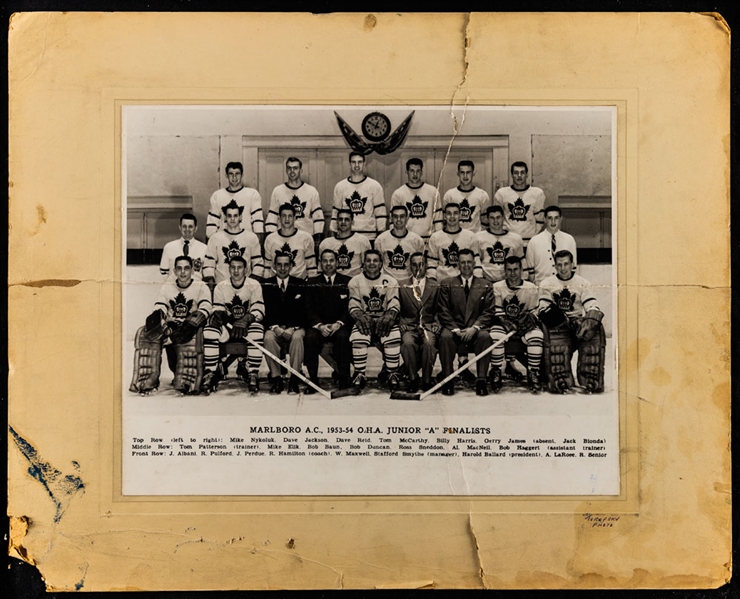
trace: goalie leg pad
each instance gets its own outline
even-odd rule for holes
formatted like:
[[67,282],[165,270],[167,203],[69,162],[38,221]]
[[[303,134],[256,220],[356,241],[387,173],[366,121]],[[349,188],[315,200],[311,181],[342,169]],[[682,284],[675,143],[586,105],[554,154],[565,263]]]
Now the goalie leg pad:
[[571,368],[572,350],[572,337],[568,324],[550,330],[546,326],[542,326],[544,339],[543,365],[547,376],[548,390],[553,393],[562,393],[573,387],[575,383]]
[[198,394],[201,386],[204,369],[203,336],[203,332],[200,328],[194,337],[189,342],[175,346],[177,354],[177,365],[173,382],[173,387],[177,390],[185,394]]
[[140,327],[135,336],[135,346],[134,365],[132,381],[130,387],[130,391],[136,393],[145,393],[156,390],[159,386],[159,381],[161,365],[162,344],[161,340],[155,335],[148,334],[145,327]]
[[583,387],[588,391],[592,393],[602,393],[604,388],[605,348],[606,343],[605,332],[602,324],[598,323],[595,333],[591,339],[587,341],[580,341],[578,348],[577,374],[579,385]]

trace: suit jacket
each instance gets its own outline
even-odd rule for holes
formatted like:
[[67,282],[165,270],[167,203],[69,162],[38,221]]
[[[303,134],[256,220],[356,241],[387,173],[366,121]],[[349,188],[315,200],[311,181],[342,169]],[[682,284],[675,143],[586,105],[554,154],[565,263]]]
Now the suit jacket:
[[353,321],[350,317],[348,309],[349,297],[348,284],[351,277],[336,272],[333,286],[328,286],[323,274],[308,279],[306,284],[307,288],[306,323],[309,328],[319,324],[331,324],[338,321],[343,322],[345,327],[350,327]]
[[265,308],[265,317],[263,323],[266,329],[274,325],[285,327],[305,327],[305,309],[306,289],[304,280],[289,275],[285,294],[281,293],[277,277],[271,277],[262,282],[263,297]]
[[433,325],[439,325],[439,321],[437,317],[437,305],[439,293],[439,286],[435,280],[427,278],[421,298],[421,302],[416,299],[413,289],[412,282],[408,285],[400,286],[399,291],[399,298],[401,307],[399,324],[402,331],[412,329],[416,329],[420,324],[426,329],[431,330]]
[[491,284],[483,278],[473,277],[469,294],[466,301],[462,278],[460,275],[442,280],[440,286],[437,310],[440,323],[443,327],[452,330],[458,328],[462,329],[474,326],[485,328],[489,327],[494,319],[494,304]]

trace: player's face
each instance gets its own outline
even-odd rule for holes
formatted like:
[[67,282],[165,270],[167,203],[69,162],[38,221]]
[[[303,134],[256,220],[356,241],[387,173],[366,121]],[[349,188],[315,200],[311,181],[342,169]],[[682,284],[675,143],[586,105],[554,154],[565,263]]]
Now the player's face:
[[407,171],[407,176],[408,182],[412,187],[416,187],[420,185],[422,181],[423,174],[423,170],[421,166],[417,165],[411,165]]
[[337,228],[338,232],[345,234],[351,231],[352,221],[351,217],[347,214],[340,214],[337,218]]
[[364,269],[366,274],[372,278],[376,277],[380,272],[381,263],[380,262],[380,258],[375,254],[370,254],[365,257],[364,262]]
[[423,256],[416,256],[411,258],[410,265],[410,269],[412,274],[414,278],[418,280],[423,278],[426,273],[426,262]]
[[286,256],[280,256],[275,259],[274,265],[274,269],[278,278],[283,279],[287,278],[289,275],[291,267],[290,259]]
[[331,253],[327,252],[322,255],[321,260],[321,265],[323,274],[327,276],[334,276],[337,270],[337,261],[335,256]]
[[286,166],[286,172],[289,182],[293,183],[297,183],[301,180],[302,170],[298,162],[288,162]]
[[394,228],[398,231],[405,229],[408,217],[406,212],[402,210],[395,210],[391,212],[391,222]]
[[246,270],[245,266],[242,262],[238,261],[232,261],[229,265],[229,271],[231,280],[234,284],[239,285],[243,282],[246,277]]
[[280,212],[280,220],[282,228],[287,229],[292,229],[295,221],[295,216],[293,212],[289,210],[284,210]]
[[469,166],[463,166],[458,168],[457,174],[458,174],[459,181],[462,187],[468,187],[472,185],[474,174],[474,170]]
[[194,221],[188,219],[184,219],[180,224],[180,228],[181,234],[183,239],[188,241],[193,239],[194,235],[197,230],[197,226]]
[[503,229],[503,225],[504,217],[501,212],[496,211],[496,212],[488,212],[489,225],[489,229],[491,232],[500,233]]
[[505,276],[509,284],[513,286],[517,286],[521,284],[521,264],[516,263],[514,264],[510,264],[506,263],[505,266]]
[[359,176],[363,174],[365,163],[364,157],[357,156],[353,156],[350,161],[350,170],[352,175]]
[[226,217],[225,215],[226,224],[228,229],[237,230],[241,222],[241,216],[238,209],[234,208],[226,210]]
[[555,267],[559,278],[565,280],[570,278],[572,274],[572,263],[571,259],[567,257],[557,258],[556,261]]
[[554,211],[550,211],[545,216],[545,225],[547,231],[554,234],[560,230],[561,220],[561,215]]
[[449,230],[457,230],[459,223],[459,219],[460,213],[459,208],[455,207],[450,207],[445,209],[444,214],[445,228]]
[[190,281],[192,277],[192,266],[185,260],[181,260],[175,263],[175,275],[179,284],[182,286],[186,286]]
[[233,188],[237,188],[241,185],[242,177],[242,172],[238,169],[232,168],[227,169],[227,176],[229,183],[229,187]]
[[468,254],[464,254],[459,256],[458,263],[458,267],[462,275],[467,278],[472,276],[474,268],[474,257]]
[[518,166],[512,169],[512,175],[513,183],[514,187],[519,188],[526,186],[527,182],[527,171],[524,167]]

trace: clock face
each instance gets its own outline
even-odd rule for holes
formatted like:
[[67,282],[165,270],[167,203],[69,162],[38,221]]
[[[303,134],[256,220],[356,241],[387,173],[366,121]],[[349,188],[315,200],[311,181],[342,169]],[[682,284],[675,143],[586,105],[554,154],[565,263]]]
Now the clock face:
[[379,112],[374,112],[369,114],[363,119],[362,126],[362,130],[364,134],[369,140],[376,141],[383,141],[390,133],[390,122],[387,116]]

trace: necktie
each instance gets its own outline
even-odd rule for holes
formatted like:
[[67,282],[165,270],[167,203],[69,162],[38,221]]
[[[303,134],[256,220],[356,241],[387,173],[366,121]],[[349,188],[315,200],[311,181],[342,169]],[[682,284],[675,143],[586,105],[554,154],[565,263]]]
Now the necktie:
[[466,279],[464,288],[466,299],[468,297],[470,289],[469,285],[469,281],[470,280]]
[[331,286],[332,285],[332,281],[331,277],[326,277],[326,281],[327,285]]
[[421,288],[418,284],[415,284],[413,289],[415,297],[417,301],[421,302],[422,292],[421,293]]
[[185,256],[188,256],[189,254],[189,241],[187,240],[184,241],[183,252]]
[[557,250],[556,249],[556,239],[555,234],[552,234],[551,241],[551,251],[553,256],[553,258]]
[[286,289],[285,280],[281,280],[280,284],[281,292],[284,293],[285,293]]

